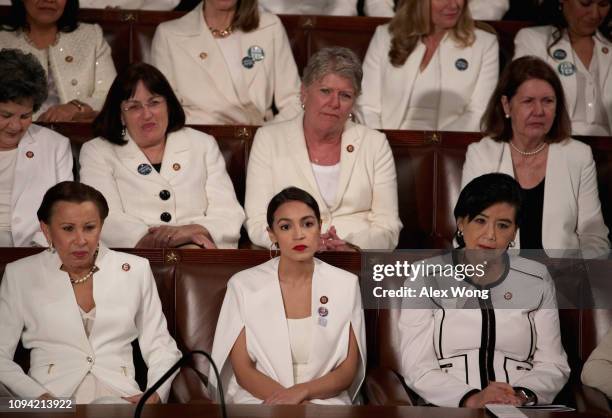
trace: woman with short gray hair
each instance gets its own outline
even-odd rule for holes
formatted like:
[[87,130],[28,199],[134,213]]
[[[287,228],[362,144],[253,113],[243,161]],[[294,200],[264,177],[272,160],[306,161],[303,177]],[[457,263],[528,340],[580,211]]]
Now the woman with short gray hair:
[[47,98],[47,82],[44,70],[36,58],[17,49],[1,49],[0,54],[0,121],[0,247],[47,245],[35,214],[45,192],[52,186],[61,181],[72,180],[72,156],[69,140],[49,129],[32,124],[32,116]]
[[[356,98],[360,94],[362,74],[360,61],[351,50],[339,47],[322,49],[312,56],[304,72],[300,96],[303,112],[292,120],[260,128],[257,132],[249,158],[245,207],[247,215],[246,226],[251,242],[261,246],[271,246],[266,227],[266,207],[271,198],[286,187],[295,186],[307,191],[315,198],[321,210],[322,231],[319,250],[350,251],[360,247],[366,249],[393,249],[397,245],[401,224],[398,213],[396,171],[390,147],[384,134],[353,122],[352,113]],[[303,246],[296,242],[295,251],[304,251]]]

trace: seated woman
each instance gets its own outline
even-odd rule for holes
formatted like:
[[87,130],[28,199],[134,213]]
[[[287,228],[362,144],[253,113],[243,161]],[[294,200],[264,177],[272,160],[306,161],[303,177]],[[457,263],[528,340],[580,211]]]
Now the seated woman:
[[559,74],[565,94],[569,114],[572,124],[572,134],[577,135],[608,136],[612,135],[612,9],[610,0],[545,0],[539,15],[546,17],[550,25],[520,29],[515,38],[515,58],[527,55],[536,56],[544,60]]
[[207,248],[236,248],[244,215],[227,172],[225,162],[213,137],[185,126],[185,115],[167,80],[154,66],[135,62],[119,75],[113,83],[103,108],[94,123],[94,131],[99,137],[84,144],[80,153],[80,180],[101,191],[109,203],[110,213],[101,237],[111,247],[175,247],[189,245]]
[[363,65],[363,94],[358,101],[361,113],[360,118],[370,128],[383,129],[479,131],[479,121],[497,81],[499,68],[498,45],[496,36],[476,27],[463,1],[405,0],[399,7],[390,23],[378,27],[371,41]]
[[[219,368],[227,403],[299,404],[305,402],[328,404],[352,404],[364,378],[366,358],[364,319],[358,277],[314,258],[318,249],[321,230],[320,212],[316,200],[303,190],[291,187],[283,190],[271,199],[267,209],[268,234],[281,255],[263,264],[237,273],[230,279],[217,324],[211,356]],[[216,393],[217,380],[211,373],[209,393]]]
[[469,146],[463,168],[462,185],[466,184],[479,175],[492,172],[501,172],[514,176],[525,194],[524,211],[530,214],[517,241],[517,247],[531,249],[578,249],[589,255],[606,252],[609,247],[608,229],[604,223],[598,194],[596,170],[590,146],[570,138],[570,121],[567,113],[562,86],[556,74],[545,62],[535,57],[523,57],[510,63],[504,71],[487,107],[483,120],[483,129],[487,136],[480,141]]
[[[456,265],[471,265],[483,272],[467,277],[461,286],[477,290],[487,289],[490,293],[486,299],[439,298],[423,299],[411,306],[419,309],[403,309],[400,318],[402,373],[408,386],[428,402],[440,406],[482,407],[489,402],[516,405],[550,404],[567,380],[570,371],[561,341],[554,285],[545,266],[534,261],[506,254],[506,249],[512,246],[523,216],[521,191],[516,181],[506,174],[492,173],[475,178],[461,192],[454,210],[457,226],[456,238],[460,249],[450,254],[428,260],[427,264]],[[449,277],[421,276],[414,282],[426,286],[460,286],[459,282]]]
[[308,191],[322,209],[322,225],[323,229],[321,249],[338,250],[350,250],[356,246],[369,249],[391,249],[396,247],[402,224],[398,215],[396,171],[390,147],[384,134],[354,123],[350,119],[355,99],[359,95],[362,75],[360,62],[353,52],[345,48],[323,48],[312,56],[304,72],[301,96],[304,112],[293,120],[272,125],[258,129],[249,157],[245,206],[247,215],[246,226],[251,241],[257,245],[268,247],[271,242],[266,231],[266,206],[270,199],[285,187],[296,186]]
[[[17,397],[49,398],[54,397],[74,397],[77,403],[89,403],[103,397],[113,397],[136,403],[142,394],[135,379],[131,342],[136,338],[148,369],[147,380],[149,386],[156,382],[181,356],[168,332],[154,278],[147,260],[133,255],[112,251],[100,244],[99,237],[108,209],[105,199],[98,191],[84,184],[73,182],[62,182],[49,189],[45,195],[37,214],[49,246],[47,251],[7,264],[0,289],[0,381]],[[24,347],[31,350],[28,376],[12,359],[20,337]],[[152,397],[152,401],[166,401],[172,380],[168,380]]]
[[0,48],[16,48],[33,54],[40,62],[47,74],[48,86],[48,96],[36,114],[37,120],[43,122],[57,122],[81,120],[91,120],[100,109],[113,79],[116,73],[109,46],[103,37],[101,28],[96,24],[77,23],[78,0],[69,0],[53,2],[42,2],[35,0],[13,0],[9,15],[0,32]]
[[603,340],[591,354],[584,365],[581,376],[582,382],[586,385],[596,388],[605,393],[608,398],[612,400],[612,328],[606,335]]
[[[205,0],[182,18],[159,24],[152,42],[151,62],[165,74],[184,107],[189,124],[237,124],[260,125],[268,121],[290,119],[299,113],[299,76],[284,27],[277,16],[267,13],[259,13],[256,0]],[[279,112],[275,118],[272,111],[273,104]]]
[[0,247],[27,246],[45,246],[46,242],[36,217],[36,211],[47,189],[57,183],[66,180],[72,180],[72,155],[69,139],[51,130],[32,124],[32,114],[38,110],[47,96],[47,88],[45,72],[34,56],[14,49],[1,49],[0,55]]
[[355,16],[357,13],[357,0],[312,0],[300,2],[301,1],[271,0],[258,0],[260,9],[267,12],[275,14],[317,15]]
[[[454,0],[460,3],[467,4],[473,19],[478,20],[501,20],[510,7],[510,0]],[[369,16],[393,17],[394,13],[394,9],[398,0],[365,0],[364,7],[365,14]]]

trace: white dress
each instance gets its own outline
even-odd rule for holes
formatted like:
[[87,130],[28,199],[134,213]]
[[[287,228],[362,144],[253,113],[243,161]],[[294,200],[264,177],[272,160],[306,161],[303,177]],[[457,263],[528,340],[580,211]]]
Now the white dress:
[[312,316],[299,319],[287,319],[289,340],[292,360],[294,381],[297,384],[307,381],[305,377],[306,368],[308,367],[308,362],[310,355],[312,336],[313,321]]

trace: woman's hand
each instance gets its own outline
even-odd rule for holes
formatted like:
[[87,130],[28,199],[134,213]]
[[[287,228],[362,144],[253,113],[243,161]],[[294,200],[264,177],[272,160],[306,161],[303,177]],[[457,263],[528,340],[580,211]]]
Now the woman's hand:
[[192,224],[193,225],[173,226],[161,226],[149,228],[149,232],[137,243],[136,248],[162,248],[177,247],[189,244],[195,244],[204,248],[211,249],[217,248],[207,229],[200,225]]
[[487,404],[495,403],[500,404],[508,404],[516,406],[519,406],[523,404],[521,398],[516,395],[513,387],[506,383],[500,382],[491,382],[485,389],[468,397],[464,404],[465,407],[472,408],[482,408]]
[[90,106],[86,105],[82,105],[82,111],[76,106],[70,103],[65,104],[52,106],[39,116],[37,122],[66,122],[74,120],[80,113],[87,114],[89,115],[93,110]]
[[321,234],[320,242],[319,251],[357,251],[356,248],[340,238],[339,237],[334,226],[330,226],[330,227],[326,233]]
[[[137,404],[143,396],[143,392],[139,394],[127,397],[123,397],[121,398],[133,404]],[[149,397],[145,403],[148,404],[156,404],[162,402],[159,396],[156,391],[152,396]]]
[[305,401],[308,396],[308,391],[305,385],[298,384],[288,388],[284,388],[274,393],[266,399],[264,400],[264,404],[271,405],[287,404],[292,405],[296,405],[301,403]]

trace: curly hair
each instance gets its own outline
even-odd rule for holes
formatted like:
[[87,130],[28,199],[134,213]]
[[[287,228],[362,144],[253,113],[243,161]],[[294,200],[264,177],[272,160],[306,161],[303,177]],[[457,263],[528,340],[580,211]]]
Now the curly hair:
[[[6,20],[3,20],[1,25],[2,30],[13,31],[28,29],[30,24],[27,21],[27,13],[24,5],[23,0],[11,0],[10,10]],[[79,0],[66,0],[66,4],[62,14],[56,23],[57,27],[60,32],[68,33],[77,29],[78,25],[77,17],[79,10]]]
[[44,69],[36,58],[31,53],[25,53],[20,50],[14,49],[2,49],[0,52],[0,81],[0,103],[14,102],[22,104],[25,101],[33,101],[33,109],[35,113],[46,100],[48,92],[47,79]]

